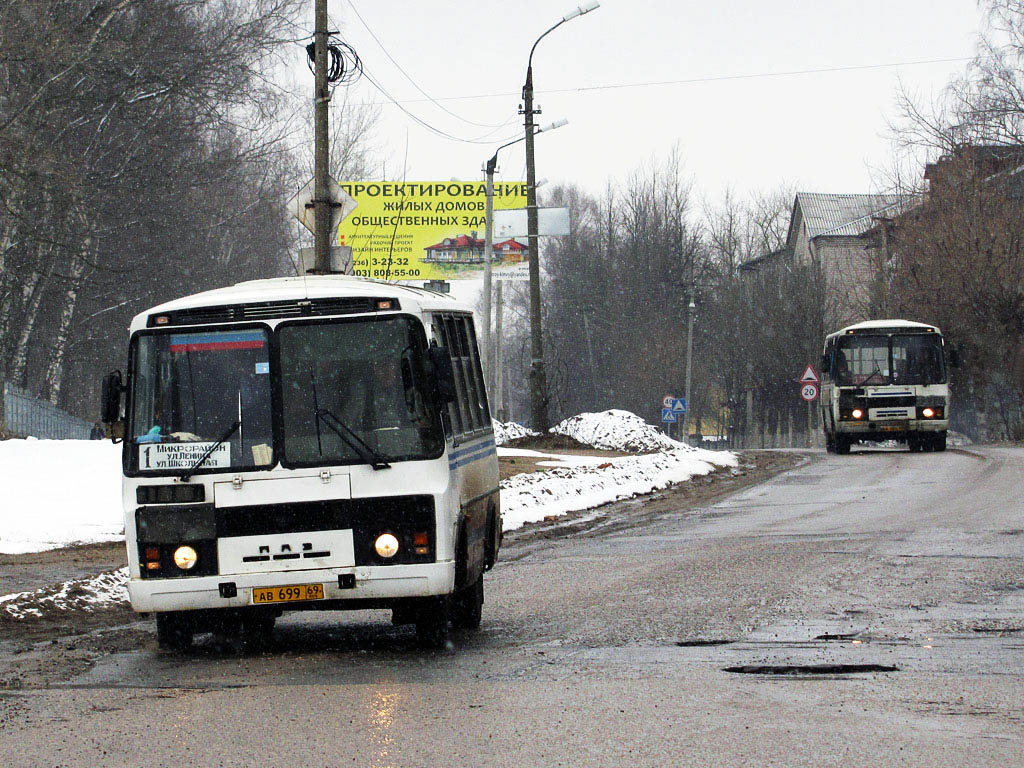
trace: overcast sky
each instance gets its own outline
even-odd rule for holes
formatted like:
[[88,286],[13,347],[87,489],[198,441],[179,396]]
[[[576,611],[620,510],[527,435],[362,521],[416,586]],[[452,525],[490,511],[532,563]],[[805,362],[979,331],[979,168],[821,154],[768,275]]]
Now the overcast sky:
[[[886,121],[896,118],[895,95],[899,82],[928,98],[965,67],[965,61],[726,80],[713,78],[971,57],[981,17],[975,0],[736,0],[698,3],[667,0],[605,0],[599,9],[566,23],[540,43],[534,58],[534,78],[542,124],[565,117],[570,125],[537,138],[537,177],[578,184],[595,193],[650,159],[666,156],[677,142],[697,193],[715,200],[728,186],[740,193],[770,189],[787,182],[809,191],[872,192],[873,168],[885,166],[890,153]],[[431,133],[393,105],[383,105],[377,140],[387,157],[388,178],[397,177],[407,148],[408,180],[480,179],[480,166],[498,144],[521,133],[521,118],[516,115],[530,47],[536,38],[575,5],[544,0],[423,2],[383,0],[331,0],[332,26],[357,50],[372,78],[421,120],[456,137],[472,139],[487,134],[483,145],[447,140]],[[511,182],[525,177],[522,143],[503,151],[500,178]],[[348,89],[351,102],[388,102],[366,77]],[[427,101],[392,62],[367,30],[367,26],[415,83],[459,118]],[[608,85],[700,79],[704,82],[598,89]],[[299,73],[302,85],[310,85],[309,73]]]

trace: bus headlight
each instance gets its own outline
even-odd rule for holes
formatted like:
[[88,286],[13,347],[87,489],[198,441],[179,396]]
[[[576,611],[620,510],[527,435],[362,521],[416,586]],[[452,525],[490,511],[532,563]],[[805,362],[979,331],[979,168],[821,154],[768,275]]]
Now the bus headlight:
[[196,550],[189,545],[184,545],[177,548],[173,555],[173,559],[176,566],[182,570],[191,570],[196,564],[198,557]]
[[945,414],[945,410],[943,406],[924,406],[917,409],[919,419],[931,420],[938,419],[943,419]]
[[863,411],[860,409],[854,409],[851,413],[852,419],[859,419],[863,418]]
[[395,556],[399,548],[399,541],[393,534],[387,533],[379,535],[376,540],[374,546],[376,552],[380,557],[388,559]]
[[927,407],[922,410],[922,415],[926,418],[933,418],[935,414],[934,408]]

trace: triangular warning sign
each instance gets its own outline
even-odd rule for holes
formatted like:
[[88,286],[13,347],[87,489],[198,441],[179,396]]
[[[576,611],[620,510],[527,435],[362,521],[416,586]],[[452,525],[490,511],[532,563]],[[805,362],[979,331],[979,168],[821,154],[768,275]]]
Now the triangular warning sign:
[[820,379],[812,366],[809,363],[800,379],[800,383],[819,383]]

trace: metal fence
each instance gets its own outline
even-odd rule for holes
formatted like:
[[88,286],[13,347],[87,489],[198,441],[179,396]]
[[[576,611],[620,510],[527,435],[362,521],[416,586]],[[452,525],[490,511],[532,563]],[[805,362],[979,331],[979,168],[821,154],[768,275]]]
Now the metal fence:
[[32,436],[41,439],[89,439],[93,424],[73,416],[55,407],[48,402],[38,399],[25,390],[10,384],[4,384],[4,426],[10,434],[22,437]]

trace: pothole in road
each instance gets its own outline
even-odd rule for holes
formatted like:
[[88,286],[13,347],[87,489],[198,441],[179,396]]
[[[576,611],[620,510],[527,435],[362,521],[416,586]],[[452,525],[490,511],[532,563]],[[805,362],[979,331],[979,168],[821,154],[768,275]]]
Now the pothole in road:
[[742,674],[789,676],[827,675],[840,675],[862,673],[891,672],[899,671],[897,666],[866,663],[834,663],[832,664],[798,664],[776,665],[744,665],[725,667],[723,671]]
[[850,633],[824,633],[816,636],[813,640],[820,641],[839,641],[852,640],[858,637],[862,633],[858,632],[854,632]]
[[726,639],[697,639],[680,640],[674,644],[679,647],[702,647],[728,645],[736,641]]

